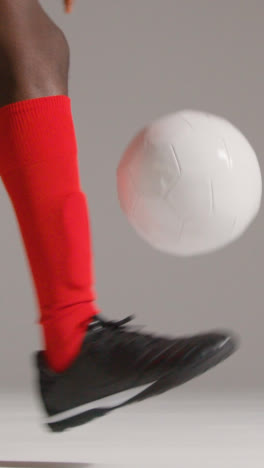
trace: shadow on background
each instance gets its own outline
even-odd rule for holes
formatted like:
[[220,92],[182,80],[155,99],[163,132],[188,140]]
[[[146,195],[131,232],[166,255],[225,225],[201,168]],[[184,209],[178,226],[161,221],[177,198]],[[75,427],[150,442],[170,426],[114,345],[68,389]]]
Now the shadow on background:
[[12,461],[4,461],[0,460],[0,468],[54,468],[91,468],[96,465],[80,463],[74,463],[54,462],[38,462],[26,461],[22,462]]

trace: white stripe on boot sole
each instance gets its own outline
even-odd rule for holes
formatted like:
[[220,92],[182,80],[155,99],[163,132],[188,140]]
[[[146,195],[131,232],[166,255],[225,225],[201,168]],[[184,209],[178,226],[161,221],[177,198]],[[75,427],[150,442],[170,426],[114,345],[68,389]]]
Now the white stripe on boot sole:
[[62,421],[86,412],[87,411],[97,408],[109,408],[120,405],[124,403],[137,395],[141,393],[157,381],[153,381],[152,383],[145,385],[137,387],[106,397],[97,400],[80,406],[49,417],[44,419],[44,423],[54,423]]

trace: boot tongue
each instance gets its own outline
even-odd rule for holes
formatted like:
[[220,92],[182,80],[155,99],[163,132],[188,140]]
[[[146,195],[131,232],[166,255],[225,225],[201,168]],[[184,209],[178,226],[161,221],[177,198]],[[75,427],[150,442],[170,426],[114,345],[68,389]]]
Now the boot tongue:
[[94,315],[91,320],[91,321],[88,326],[87,329],[87,333],[88,335],[89,331],[102,328],[102,324],[100,320],[97,316],[98,315]]
[[87,343],[94,339],[93,334],[93,332],[95,332],[102,329],[102,325],[100,321],[99,321],[96,316],[97,315],[93,316],[88,326],[87,327],[84,337],[81,349],[83,350],[81,351],[85,350]]

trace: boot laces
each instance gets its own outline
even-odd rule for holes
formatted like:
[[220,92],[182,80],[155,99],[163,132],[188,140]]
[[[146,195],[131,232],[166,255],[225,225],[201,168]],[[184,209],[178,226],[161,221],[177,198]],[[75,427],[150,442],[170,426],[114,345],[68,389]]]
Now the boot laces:
[[138,344],[142,344],[143,346],[150,345],[160,342],[160,338],[150,333],[142,333],[141,331],[144,326],[135,326],[131,327],[131,326],[127,327],[128,323],[135,319],[135,315],[131,315],[119,321],[111,320],[107,320],[101,316],[97,316],[97,318],[103,328],[113,331],[115,336],[112,338],[117,341],[119,337],[121,340],[124,333],[133,338],[127,342],[129,344],[135,341]]

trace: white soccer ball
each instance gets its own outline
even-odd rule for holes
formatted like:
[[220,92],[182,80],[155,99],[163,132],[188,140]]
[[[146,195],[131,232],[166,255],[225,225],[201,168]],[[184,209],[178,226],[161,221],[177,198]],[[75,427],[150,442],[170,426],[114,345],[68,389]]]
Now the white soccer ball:
[[262,187],[261,173],[256,155],[250,144],[240,131],[225,119],[216,116],[195,111],[183,111],[162,118],[145,127],[132,141],[123,155],[117,170],[117,189],[121,207],[127,218],[139,235],[155,248],[168,253],[179,255],[195,255],[219,249],[238,238],[246,229],[258,213],[261,201]]

